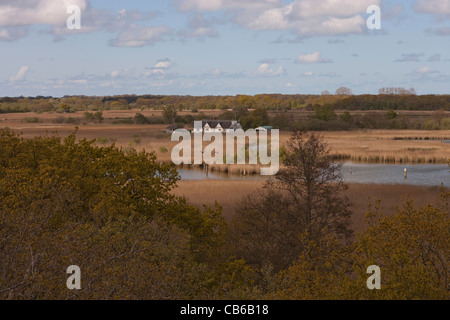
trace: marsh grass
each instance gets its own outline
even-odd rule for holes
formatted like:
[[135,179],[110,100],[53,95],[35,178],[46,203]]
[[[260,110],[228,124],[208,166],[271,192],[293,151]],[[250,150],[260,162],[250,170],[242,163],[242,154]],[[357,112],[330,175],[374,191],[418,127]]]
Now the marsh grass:
[[[378,198],[380,201],[380,210],[385,215],[390,215],[394,214],[396,206],[409,197],[417,206],[425,206],[438,200],[440,196],[440,188],[435,187],[406,185],[394,184],[390,185],[376,184],[349,184],[349,189],[342,193],[349,198],[352,205],[351,209],[353,213],[352,218],[352,228],[356,231],[364,230],[367,226],[365,222],[365,215],[367,211],[369,202],[373,204]],[[192,204],[200,208],[205,204],[212,207],[216,201],[223,207],[223,216],[228,220],[232,218],[239,202],[247,195],[254,195],[258,189],[263,187],[265,180],[228,180],[183,180],[178,182],[177,187],[172,192],[173,194],[185,196]]]

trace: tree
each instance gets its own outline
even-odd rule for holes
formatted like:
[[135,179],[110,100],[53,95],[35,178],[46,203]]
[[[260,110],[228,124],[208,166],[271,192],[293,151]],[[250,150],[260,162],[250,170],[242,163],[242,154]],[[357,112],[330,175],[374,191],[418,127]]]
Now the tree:
[[389,119],[397,119],[398,117],[398,113],[391,109],[389,110],[386,112],[385,111],[385,116]]
[[137,124],[148,124],[150,123],[149,119],[142,114],[140,113],[136,113],[134,118],[134,122]]
[[341,87],[337,89],[335,93],[337,94],[335,95],[342,96],[351,96],[353,94],[351,89],[346,87]]
[[[269,289],[265,298],[274,299],[385,299],[393,300],[436,299],[448,300],[450,296],[449,262],[450,240],[448,233],[450,228],[449,203],[450,192],[442,188],[442,196],[440,202],[422,207],[416,207],[411,199],[405,200],[402,205],[397,206],[394,214],[382,215],[379,210],[380,201],[370,206],[365,218],[369,228],[359,233],[355,242],[345,247],[332,236],[318,242],[309,241],[304,252],[290,267],[269,280]],[[368,274],[367,269],[371,264],[381,268],[381,290],[368,290],[367,285]]]
[[319,105],[314,108],[315,110],[315,115],[319,120],[328,121],[333,120],[337,118],[337,114],[334,111],[332,106],[330,105]]
[[242,125],[245,130],[247,129],[254,128],[261,126],[268,125],[269,121],[269,117],[267,112],[264,108],[258,108],[253,111],[248,114],[248,115],[240,117],[240,121]]
[[[359,282],[365,282],[366,278],[365,269],[370,265],[378,265],[382,271],[382,290],[370,293],[366,290],[353,291],[357,298],[388,299],[449,299],[450,285],[449,263],[450,259],[450,239],[449,235],[450,225],[449,214],[450,210],[449,203],[450,192],[442,188],[441,199],[438,203],[428,205],[424,207],[417,207],[411,199],[406,200],[396,208],[396,214],[391,216],[383,216],[379,210],[379,204],[369,207],[366,217],[369,228],[358,236],[358,240],[354,245],[352,262],[355,267],[354,273],[360,276]],[[356,281],[350,284],[350,288],[365,288]]]
[[285,161],[285,165],[274,180],[269,181],[268,185],[277,190],[286,191],[298,214],[301,218],[304,229],[314,238],[320,238],[326,229],[342,238],[347,238],[351,236],[349,202],[346,197],[341,197],[341,192],[347,189],[347,185],[342,181],[341,168],[342,164],[333,162],[329,156],[329,149],[323,139],[312,133],[309,134],[301,131],[295,131],[288,143],[289,152]]
[[350,122],[354,119],[353,118],[350,112],[346,111],[344,113],[339,116],[340,120],[344,121],[345,122]]
[[232,237],[238,256],[245,258],[247,262],[259,269],[270,268],[277,272],[286,268],[302,253],[305,247],[305,243],[299,240],[301,235],[307,235],[306,240],[318,241],[331,233],[340,239],[351,238],[349,200],[340,193],[348,187],[343,183],[340,171],[341,165],[330,161],[328,148],[321,138],[315,135],[299,131],[295,131],[287,144],[288,150],[284,165],[275,178],[267,181],[263,189],[257,193],[247,197],[240,202],[231,228],[233,232]]
[[[173,196],[170,192],[180,177],[171,165],[158,163],[153,153],[139,152],[127,152],[114,146],[96,147],[93,141],[77,140],[74,133],[63,140],[59,137],[38,137],[27,140],[7,130],[0,130],[0,239],[0,299],[188,299],[207,295],[208,290],[221,292],[221,287],[233,284],[216,281],[221,275],[214,272],[217,257],[221,257],[224,227],[220,206],[200,210],[188,204],[185,198]],[[67,276],[63,271],[72,264],[78,265],[82,272],[82,291],[69,291],[65,285]],[[229,263],[221,260],[225,266]]]
[[177,113],[176,109],[172,106],[167,106],[163,111],[163,115],[164,121],[168,124],[173,124],[177,115]]
[[99,111],[94,113],[86,112],[84,114],[84,120],[88,122],[100,123],[103,122],[104,118],[103,117],[103,112]]

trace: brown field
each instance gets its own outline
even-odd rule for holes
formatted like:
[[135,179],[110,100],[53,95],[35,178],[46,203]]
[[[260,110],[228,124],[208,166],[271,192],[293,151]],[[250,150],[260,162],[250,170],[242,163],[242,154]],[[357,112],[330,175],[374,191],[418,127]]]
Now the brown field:
[[[353,228],[356,232],[367,228],[364,218],[369,202],[369,196],[373,204],[377,199],[381,200],[380,208],[384,215],[390,215],[395,213],[395,206],[399,204],[409,196],[410,199],[414,199],[414,203],[419,206],[424,206],[436,202],[440,196],[440,190],[436,188],[423,186],[397,185],[355,184],[350,184],[348,189],[344,194],[349,197],[352,204],[353,217],[352,215]],[[202,208],[204,204],[213,207],[216,200],[222,207],[224,217],[228,220],[234,215],[236,206],[243,197],[251,194],[263,186],[264,180],[250,180],[246,181],[228,180],[206,180],[200,181],[184,180],[178,182],[178,187],[172,191],[175,195],[184,196],[195,206]]]
[[382,163],[446,163],[450,157],[450,143],[443,143],[443,140],[450,140],[450,130],[432,131],[400,130],[374,130],[365,132],[361,131],[349,132],[331,132],[319,133],[325,138],[331,149],[331,153],[335,155],[337,159],[350,160],[357,162]]
[[[367,130],[369,131],[333,132],[320,132],[330,147],[331,153],[337,159],[358,162],[385,163],[446,163],[450,157],[450,143],[443,143],[442,140],[450,140],[450,130],[430,131],[400,130]],[[170,162],[170,152],[177,143],[170,141],[170,135],[163,132],[167,125],[115,125],[111,123],[114,119],[132,118],[138,111],[148,117],[162,117],[162,111],[156,110],[108,110],[103,113],[105,119],[102,124],[79,124],[78,138],[97,139],[99,145],[106,145],[114,142],[117,146],[139,150],[145,149],[156,153],[159,161]],[[0,127],[7,127],[17,132],[22,132],[25,138],[56,132],[63,137],[73,132],[77,125],[63,124],[58,124],[51,122],[58,117],[64,117],[83,118],[83,112],[69,114],[55,113],[16,113],[0,115]],[[210,169],[222,171],[243,171],[237,165],[232,168],[221,166],[217,166]],[[290,136],[290,132],[280,132],[280,145],[285,145]],[[201,110],[210,118],[218,115],[221,110]],[[25,118],[38,118],[40,123],[26,123],[21,120]],[[255,167],[246,167],[247,172],[259,172]],[[184,110],[181,115],[192,113]]]

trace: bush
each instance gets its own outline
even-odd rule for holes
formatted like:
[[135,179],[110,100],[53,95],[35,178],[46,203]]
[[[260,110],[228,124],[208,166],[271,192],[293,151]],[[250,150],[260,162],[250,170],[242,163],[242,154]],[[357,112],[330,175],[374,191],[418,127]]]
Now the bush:
[[429,119],[425,121],[424,126],[423,125],[424,130],[439,130],[440,126],[438,121],[431,119]]
[[[174,196],[170,192],[179,180],[177,172],[171,166],[159,164],[153,154],[142,152],[125,152],[114,147],[97,147],[90,141],[71,135],[63,140],[59,137],[39,137],[27,140],[9,131],[0,130],[0,245],[0,299],[34,299],[39,300],[80,299],[84,300],[121,299],[195,299],[208,298],[204,293],[217,290],[224,277],[214,277],[208,254],[219,256],[222,251],[218,249],[222,222],[222,212],[206,208],[202,211],[188,204],[184,198]],[[64,271],[71,264],[80,265],[86,286],[76,292],[67,290],[66,284],[67,276]],[[150,272],[143,278],[143,272]]]
[[64,117],[58,117],[54,119],[51,121],[54,123],[60,124],[64,123],[65,119]]
[[100,137],[96,139],[97,142],[101,144],[106,144],[108,142],[108,138],[104,137]]
[[127,118],[125,119],[117,119],[112,121],[112,124],[118,125],[127,124],[133,124],[136,122],[131,118]]
[[68,124],[78,124],[82,121],[80,120],[82,119],[73,117],[69,117],[67,118],[66,118],[64,122]]
[[53,123],[60,124],[64,124],[62,123],[69,124],[79,124],[81,120],[78,118],[70,117],[66,118],[61,116],[52,120]]
[[333,109],[333,107],[329,105],[325,105],[321,106],[316,106],[314,109],[316,118],[320,120],[327,121],[333,120],[337,118],[337,116]]
[[137,145],[141,143],[141,138],[139,137],[134,137],[133,139],[133,143]]
[[27,118],[23,118],[22,117],[21,122],[28,123],[42,123],[42,120],[37,117],[31,117]]
[[150,123],[149,119],[142,114],[140,113],[136,113],[136,114],[134,118],[134,122],[137,124],[148,124]]
[[103,114],[101,111],[97,111],[99,112],[93,113],[85,112],[84,115],[84,120],[88,122],[99,123],[103,122],[104,118],[103,119]]
[[385,116],[389,119],[397,119],[398,117],[397,111],[396,113],[395,111],[391,109],[392,110],[388,110],[385,114]]
[[442,118],[440,128],[443,130],[450,130],[450,117],[448,117],[443,119]]

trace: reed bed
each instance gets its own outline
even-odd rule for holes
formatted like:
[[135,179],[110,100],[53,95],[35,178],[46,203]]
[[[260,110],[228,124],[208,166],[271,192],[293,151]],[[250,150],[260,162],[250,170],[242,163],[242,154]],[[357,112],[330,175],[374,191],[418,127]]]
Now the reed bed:
[[[381,212],[385,215],[391,215],[395,213],[395,207],[408,198],[414,200],[415,205],[422,206],[436,202],[440,196],[440,189],[435,187],[422,186],[402,185],[364,184],[349,184],[349,189],[342,194],[350,198],[352,205],[352,226],[355,231],[359,231],[363,230],[367,227],[364,217],[370,202],[374,203],[378,198],[381,202],[380,207]],[[255,194],[255,191],[263,187],[265,180],[183,180],[178,182],[177,187],[171,192],[176,195],[184,196],[194,205],[202,209],[204,204],[213,207],[216,201],[223,207],[223,215],[228,221],[232,218],[239,203],[245,196]]]

